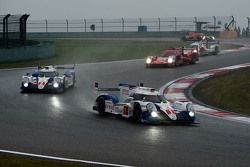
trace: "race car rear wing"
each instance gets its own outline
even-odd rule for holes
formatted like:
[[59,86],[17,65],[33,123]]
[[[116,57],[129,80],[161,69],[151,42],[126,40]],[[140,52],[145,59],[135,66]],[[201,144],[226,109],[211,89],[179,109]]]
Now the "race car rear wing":
[[136,88],[144,86],[143,85],[143,83],[141,83],[137,85],[126,84],[122,83],[118,84],[118,87],[116,88],[101,88],[100,89],[99,84],[100,83],[96,82],[94,84],[96,91],[120,91],[121,100],[122,98],[123,100],[127,98],[131,93],[133,93]]
[[47,69],[51,68],[60,69],[73,69],[74,71],[75,67],[75,63],[74,65],[62,65],[64,66],[60,65],[61,66],[56,65],[46,66],[41,66],[38,64],[37,68],[38,66],[38,70],[43,69],[49,68]]

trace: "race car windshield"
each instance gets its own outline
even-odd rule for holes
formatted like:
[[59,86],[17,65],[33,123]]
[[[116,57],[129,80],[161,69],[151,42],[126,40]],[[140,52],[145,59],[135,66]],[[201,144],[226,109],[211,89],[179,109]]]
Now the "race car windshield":
[[39,77],[53,77],[57,76],[57,73],[55,72],[40,72],[39,75]]
[[135,101],[136,100],[140,100],[148,102],[158,103],[162,103],[160,102],[164,101],[162,97],[158,95],[151,95],[139,94],[135,94],[133,96]]

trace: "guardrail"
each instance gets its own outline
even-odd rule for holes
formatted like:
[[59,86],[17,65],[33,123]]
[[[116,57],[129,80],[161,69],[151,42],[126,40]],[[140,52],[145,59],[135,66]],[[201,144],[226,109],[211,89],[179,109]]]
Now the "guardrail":
[[181,17],[159,18],[131,18],[109,19],[85,19],[71,20],[67,19],[63,20],[29,20],[27,23],[27,31],[30,32],[163,32],[170,31],[174,32],[183,31],[209,31],[216,32],[225,30],[228,25],[234,20],[234,16],[212,16],[210,17]]

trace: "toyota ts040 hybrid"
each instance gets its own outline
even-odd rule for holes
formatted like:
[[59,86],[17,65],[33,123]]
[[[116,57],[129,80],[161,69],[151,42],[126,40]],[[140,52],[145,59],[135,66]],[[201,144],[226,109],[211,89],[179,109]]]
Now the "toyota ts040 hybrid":
[[[22,92],[33,91],[50,91],[58,93],[65,92],[63,91],[67,88],[72,87],[75,85],[75,72],[74,70],[75,66],[43,66],[45,67],[38,66],[38,69],[31,73],[32,74],[28,73],[27,74],[22,76],[21,88]],[[60,69],[68,69],[62,74],[59,73]]]
[[109,113],[121,116],[125,118],[129,118],[136,122],[155,124],[164,123],[182,123],[191,124],[195,123],[195,112],[193,106],[191,102],[179,102],[181,101],[172,102],[165,100],[164,97],[159,94],[159,92],[152,88],[134,85],[124,84],[119,84],[119,88],[99,88],[98,83],[94,83],[96,84],[96,89],[100,91],[120,91],[120,100],[116,95],[107,93],[103,93],[99,95],[96,99],[94,105],[92,109],[98,111],[100,115],[105,115]]
[[167,66],[171,67],[172,66],[177,66],[183,64],[195,64],[199,59],[199,57],[198,52],[196,48],[187,48],[181,47],[183,48],[171,48],[164,51],[163,54],[160,55],[150,56],[147,57],[145,66],[148,67],[152,67]]
[[190,47],[195,48],[197,48],[198,53],[200,56],[209,55],[217,55],[220,51],[220,45],[219,41],[211,40],[204,40],[202,41],[197,41],[191,44],[190,43]]

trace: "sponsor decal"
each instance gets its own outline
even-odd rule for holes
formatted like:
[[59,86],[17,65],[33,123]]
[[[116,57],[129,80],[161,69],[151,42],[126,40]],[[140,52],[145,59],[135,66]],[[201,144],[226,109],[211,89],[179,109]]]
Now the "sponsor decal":
[[38,89],[44,89],[45,86],[48,82],[49,78],[43,77],[38,77]]

